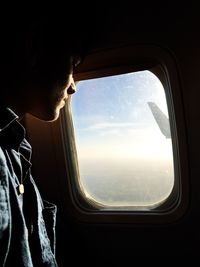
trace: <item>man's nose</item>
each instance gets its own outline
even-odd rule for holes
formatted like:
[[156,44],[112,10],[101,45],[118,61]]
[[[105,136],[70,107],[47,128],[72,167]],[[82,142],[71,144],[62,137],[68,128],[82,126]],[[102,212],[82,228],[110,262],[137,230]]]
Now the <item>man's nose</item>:
[[76,91],[76,87],[73,77],[71,80],[71,83],[68,89],[67,90],[68,95],[74,94]]

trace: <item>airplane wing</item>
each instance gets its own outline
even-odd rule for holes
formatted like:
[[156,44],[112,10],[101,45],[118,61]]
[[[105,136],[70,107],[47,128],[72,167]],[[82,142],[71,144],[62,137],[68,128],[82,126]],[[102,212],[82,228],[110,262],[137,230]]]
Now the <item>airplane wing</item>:
[[148,102],[148,104],[157,123],[161,131],[166,138],[171,138],[170,127],[169,123],[169,119],[167,117],[159,108],[154,102]]

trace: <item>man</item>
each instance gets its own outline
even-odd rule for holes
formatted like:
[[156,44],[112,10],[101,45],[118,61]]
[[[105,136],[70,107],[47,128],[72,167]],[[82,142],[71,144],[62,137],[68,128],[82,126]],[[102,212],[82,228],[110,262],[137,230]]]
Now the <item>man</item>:
[[57,265],[54,253],[55,245],[54,235],[55,225],[55,217],[56,207],[52,204],[42,201],[40,194],[31,174],[31,147],[25,138],[25,130],[19,121],[25,113],[29,113],[42,120],[49,121],[55,121],[59,116],[60,111],[64,106],[69,95],[75,93],[75,85],[73,79],[73,69],[79,62],[79,56],[77,56],[77,42],[72,42],[71,37],[67,38],[64,27],[60,28],[63,24],[64,20],[49,20],[49,17],[42,17],[35,20],[31,20],[27,17],[25,22],[17,20],[14,26],[8,27],[1,44],[1,62],[0,121],[0,266],[15,266],[36,267],[45,266],[56,267]]

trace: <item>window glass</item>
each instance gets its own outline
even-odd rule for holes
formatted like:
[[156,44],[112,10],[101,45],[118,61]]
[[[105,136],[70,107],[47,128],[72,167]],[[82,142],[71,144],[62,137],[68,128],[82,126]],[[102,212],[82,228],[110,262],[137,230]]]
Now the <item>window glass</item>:
[[150,208],[157,206],[165,201],[170,194],[174,184],[174,177],[173,154],[165,91],[162,84],[155,74],[149,71],[141,71],[137,72],[81,81],[77,85],[77,92],[72,98],[72,113],[75,131],[75,136],[77,148],[80,179],[81,187],[86,198],[94,200],[105,208],[109,208],[126,207],[135,209]]

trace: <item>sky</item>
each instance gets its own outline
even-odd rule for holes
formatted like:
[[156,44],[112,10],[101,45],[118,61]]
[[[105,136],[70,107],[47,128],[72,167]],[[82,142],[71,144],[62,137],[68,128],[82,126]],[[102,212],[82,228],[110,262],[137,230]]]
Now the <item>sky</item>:
[[80,174],[80,182],[83,186],[85,195],[90,198],[104,205],[119,206],[123,204],[137,206],[145,206],[160,203],[168,197],[174,185],[173,158],[171,139],[164,136],[161,131],[149,107],[148,102],[155,102],[168,118],[168,112],[164,88],[158,78],[151,71],[140,71],[126,74],[82,81],[77,84],[77,92],[72,97],[71,104]]
[[151,71],[141,71],[137,72],[82,81],[77,84],[77,92],[72,98],[72,111],[79,159],[99,159],[124,160],[137,158],[152,159],[172,159],[172,154],[171,139],[166,139],[160,130],[152,114],[147,102],[155,102],[168,118],[167,104],[164,89],[159,79]]

